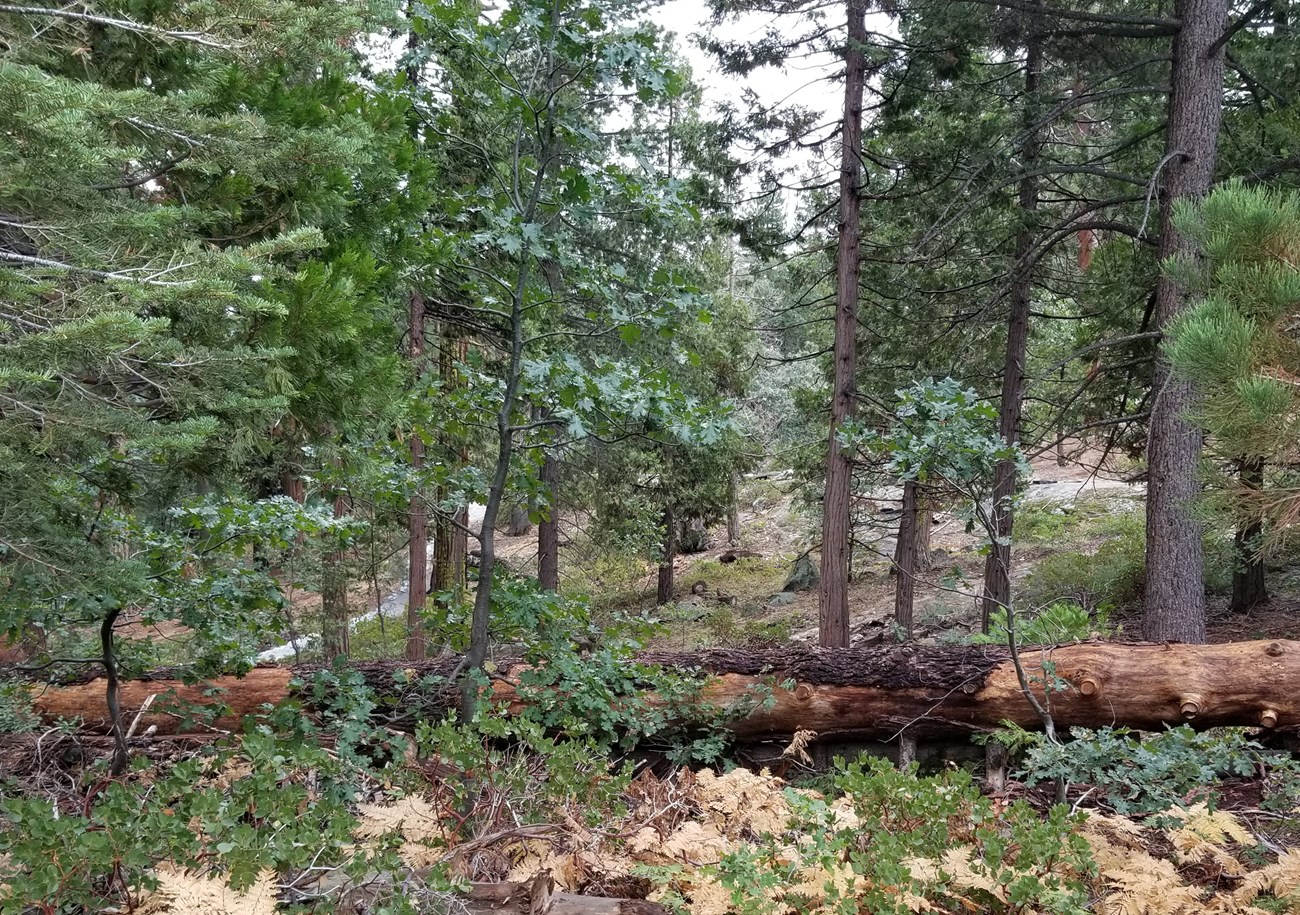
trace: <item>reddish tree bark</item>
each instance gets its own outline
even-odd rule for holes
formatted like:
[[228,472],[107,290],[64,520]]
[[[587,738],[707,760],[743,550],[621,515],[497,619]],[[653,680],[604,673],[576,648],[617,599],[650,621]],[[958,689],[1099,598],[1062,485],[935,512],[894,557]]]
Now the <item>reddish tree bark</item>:
[[[1037,119],[1036,97],[1042,73],[1043,59],[1040,37],[1035,26],[1035,18],[1031,13],[1028,18],[1023,110],[1025,137],[1021,150],[1022,167],[1027,175],[1019,183],[1018,203],[1022,224],[1015,241],[1015,265],[1011,288],[999,418],[999,434],[1006,443],[1014,445],[1019,441],[1025,382],[1025,373],[1031,304],[1034,282],[1032,263],[1037,228],[1033,221],[1038,205],[1038,179],[1031,174],[1040,149],[1039,137],[1033,127]],[[994,536],[985,564],[982,609],[982,632],[989,632],[991,613],[1010,604],[1011,537],[1013,528],[1012,502],[1015,492],[1018,468],[1014,460],[1003,458],[996,467],[990,520]]]
[[839,230],[837,257],[833,385],[824,492],[819,603],[819,636],[822,647],[846,647],[849,643],[848,577],[850,564],[852,464],[839,442],[840,427],[852,416],[856,389],[857,320],[860,261],[860,220],[862,99],[865,80],[865,0],[846,0],[847,38],[844,55],[846,67],[841,143]]

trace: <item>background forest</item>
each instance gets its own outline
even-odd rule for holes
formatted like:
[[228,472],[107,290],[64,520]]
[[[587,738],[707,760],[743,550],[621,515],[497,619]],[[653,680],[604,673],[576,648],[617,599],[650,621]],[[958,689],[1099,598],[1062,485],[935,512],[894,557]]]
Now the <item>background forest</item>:
[[[1300,767],[1286,749],[1300,718],[1291,660],[1297,616],[1300,227],[1299,8],[1290,0],[910,0],[877,4],[713,0],[696,34],[676,35],[662,7],[637,1],[92,0],[0,10],[0,912],[475,911],[489,882],[533,915],[620,897],[689,912],[1298,912],[1300,851],[1292,851]],[[1016,707],[926,751],[922,713],[852,726],[786,714],[800,659],[876,656],[919,667],[1006,664]],[[841,730],[872,736],[899,763],[831,761]],[[1073,717],[1071,698],[1130,688],[1134,711]],[[1284,661],[1237,689],[1252,638]],[[1044,647],[1075,645],[1095,665],[1077,676]],[[765,754],[742,723],[766,715],[780,740]],[[1198,646],[1123,662],[1134,640]],[[728,703],[701,670],[750,678]],[[966,685],[902,677],[904,688]]]

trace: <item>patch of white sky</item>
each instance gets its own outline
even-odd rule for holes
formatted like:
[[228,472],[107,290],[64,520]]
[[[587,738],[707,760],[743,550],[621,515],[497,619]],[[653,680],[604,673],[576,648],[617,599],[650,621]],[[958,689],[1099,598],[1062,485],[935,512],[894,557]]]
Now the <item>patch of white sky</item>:
[[[782,179],[784,186],[804,186],[821,182],[837,167],[838,151],[817,141],[832,137],[838,128],[844,101],[837,78],[843,66],[837,56],[824,53],[808,52],[791,54],[780,66],[762,66],[743,76],[724,72],[714,57],[700,46],[700,38],[711,30],[723,42],[754,43],[772,31],[788,34],[793,25],[788,18],[777,14],[749,13],[734,17],[713,28],[706,0],[668,0],[649,14],[654,22],[675,35],[675,47],[690,66],[694,80],[702,89],[706,117],[716,113],[721,106],[731,105],[743,113],[751,103],[767,111],[795,106],[812,112],[817,126],[798,144],[767,162],[774,172],[788,176]],[[762,164],[769,154],[763,149],[741,146],[733,150],[742,163]],[[798,203],[797,194],[787,190],[782,196],[783,210],[791,217]],[[737,190],[740,197],[760,190],[753,179]]]

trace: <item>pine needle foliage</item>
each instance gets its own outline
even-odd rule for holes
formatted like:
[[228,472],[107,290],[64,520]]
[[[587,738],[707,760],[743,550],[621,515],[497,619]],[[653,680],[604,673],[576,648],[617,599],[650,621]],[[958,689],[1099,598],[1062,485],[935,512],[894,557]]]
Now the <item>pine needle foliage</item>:
[[[1201,256],[1194,262],[1185,261],[1166,265],[1184,287],[1198,294],[1200,302],[1171,328],[1164,348],[1176,371],[1193,383],[1199,396],[1195,416],[1206,427],[1212,464],[1251,461],[1281,469],[1294,461],[1300,426],[1300,341],[1297,337],[1296,308],[1300,300],[1300,196],[1233,182],[1215,191],[1197,207],[1183,207],[1178,216],[1179,229],[1195,240]],[[1300,517],[1300,493],[1284,470],[1263,490],[1242,482],[1212,465],[1208,472],[1223,505],[1233,507],[1244,519],[1261,516],[1270,520],[1278,533]]]
[[175,556],[157,548],[162,534],[186,528],[170,508],[205,493],[218,498],[260,460],[271,430],[291,410],[316,421],[338,413],[342,390],[365,391],[359,376],[386,378],[374,349],[394,350],[392,333],[371,335],[392,278],[376,266],[380,244],[350,243],[359,206],[395,190],[403,177],[381,140],[404,127],[399,111],[363,105],[354,40],[388,12],[382,5],[278,0],[180,1],[159,3],[112,2],[6,8],[0,15],[0,320],[0,629],[97,621],[113,608],[147,607],[158,598],[160,580],[183,574]]

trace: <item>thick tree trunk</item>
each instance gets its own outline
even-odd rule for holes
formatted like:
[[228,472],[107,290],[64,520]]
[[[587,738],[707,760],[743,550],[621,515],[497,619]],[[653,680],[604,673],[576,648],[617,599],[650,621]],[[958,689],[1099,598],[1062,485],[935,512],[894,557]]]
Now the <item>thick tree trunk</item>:
[[[347,591],[346,553],[341,549],[326,550],[322,558],[321,596],[322,600],[322,647],[324,657],[328,662],[340,657],[346,658],[350,652],[350,616]],[[333,516],[341,519],[346,513],[346,501],[340,493],[333,499]]]
[[[1152,383],[1154,394],[1147,444],[1148,488],[1146,510],[1146,589],[1143,614],[1143,634],[1151,640],[1204,642],[1206,632],[1201,527],[1191,512],[1199,491],[1197,476],[1203,432],[1186,416],[1194,398],[1190,384],[1172,376],[1167,359],[1159,356]],[[1181,24],[1173,46],[1174,57],[1160,208],[1160,259],[1191,256],[1194,246],[1175,229],[1172,216],[1176,202],[1200,199],[1210,191],[1213,182],[1223,97],[1224,49],[1210,50],[1226,27],[1228,0],[1175,0],[1175,15]],[[1156,327],[1161,331],[1186,308],[1186,297],[1168,274],[1162,272],[1157,285],[1155,309]]]
[[857,314],[860,261],[860,210],[862,101],[865,78],[865,0],[846,0],[847,29],[844,105],[841,132],[841,155],[836,307],[833,356],[834,368],[823,512],[819,606],[819,637],[822,647],[846,647],[849,643],[848,577],[850,568],[852,463],[839,443],[840,426],[853,415],[856,381]]
[[[413,660],[424,659],[427,651],[423,620],[428,590],[428,521],[425,489],[418,484],[408,507],[408,548],[409,546],[406,657]],[[409,356],[413,374],[420,375],[424,351],[424,331],[425,307],[423,296],[417,291],[412,291],[410,298]],[[410,445],[412,471],[418,476],[424,468],[425,444],[418,430],[412,430]]]
[[523,504],[516,504],[511,507],[505,530],[506,535],[510,537],[517,537],[524,536],[531,532],[532,524],[530,519],[528,506]]
[[917,573],[929,572],[933,564],[931,541],[934,522],[934,512],[930,502],[918,488],[918,518],[916,526],[914,567]]
[[895,619],[906,641],[913,637],[913,609],[917,568],[917,528],[919,520],[918,484],[913,480],[907,480],[904,485],[895,559],[896,572]]
[[[1038,118],[1037,96],[1043,67],[1043,55],[1034,17],[1031,13],[1028,18],[1028,38],[1024,84],[1023,115],[1025,139],[1021,149],[1022,166],[1028,175],[1020,181],[1018,195],[1019,213],[1022,223],[1015,240],[1015,262],[1009,299],[1009,310],[999,418],[999,435],[1007,444],[1014,445],[1019,441],[1024,392],[1030,309],[1034,283],[1032,260],[1037,232],[1035,217],[1038,206],[1038,179],[1032,176],[1033,166],[1039,154],[1040,142],[1036,131],[1032,129]],[[1004,459],[996,466],[990,521],[993,535],[985,565],[982,607],[982,632],[989,633],[991,613],[1010,604],[1011,540],[1013,525],[1012,501],[1015,494],[1018,468],[1014,460]]]
[[658,568],[657,585],[657,604],[662,605],[671,603],[675,596],[675,560],[677,553],[677,524],[672,508],[666,507],[663,512],[662,521],[663,533],[662,554]]
[[[792,648],[643,654],[638,660],[685,672],[698,671],[712,675],[701,685],[701,721],[721,707],[735,710],[724,725],[742,740],[776,739],[810,728],[823,737],[893,738],[905,725],[914,736],[956,736],[999,727],[1005,719],[1034,730],[1043,724],[1022,693],[1006,648],[991,646],[921,647],[912,645],[857,649]],[[1300,726],[1300,642],[1275,640],[1213,645],[1086,643],[1021,653],[1034,689],[1058,678],[1069,685],[1052,691],[1051,708],[1057,727],[1112,725],[1151,730],[1185,722],[1196,728],[1247,726],[1292,730]],[[202,719],[177,713],[186,703],[222,708],[215,727],[238,730],[244,716],[260,714],[263,705],[295,697],[309,712],[323,700],[291,682],[311,683],[316,667],[262,667],[241,678],[229,677],[191,685],[160,672],[154,679],[126,680],[118,686],[122,719],[133,721],[146,701],[154,697],[137,728],[167,735],[209,727]],[[455,687],[429,692],[410,687],[426,675],[447,676],[461,665],[457,657],[420,661],[362,662],[351,665],[379,695],[401,700],[378,704],[376,714],[386,726],[410,730],[419,719],[438,720],[457,704]],[[102,730],[108,726],[103,678],[66,686],[41,684],[32,686],[34,708],[44,721],[82,719],[84,728]],[[498,658],[491,689],[496,700],[517,713],[523,706],[514,686],[526,668],[521,662]],[[771,696],[771,702],[754,703],[754,695]],[[1050,661],[1051,678],[1040,668]]]
[[[433,567],[430,591],[441,594],[457,594],[465,587],[466,549],[466,535],[463,529],[467,522],[467,511],[460,508],[450,519],[440,515],[435,518],[433,544]],[[439,334],[439,377],[443,390],[449,391],[459,384],[456,360],[465,356],[465,344],[450,325],[444,323]],[[459,465],[467,462],[467,457],[457,443],[445,438],[440,443],[440,450],[446,455],[457,455]],[[438,487],[436,498],[440,504],[450,496],[450,489],[445,484]]]
[[[1259,549],[1259,542],[1263,529],[1262,520],[1257,518],[1239,526],[1234,537],[1234,570],[1230,608],[1232,612],[1244,612],[1268,601],[1264,573],[1263,557]],[[1263,487],[1264,461],[1259,458],[1242,459],[1240,474],[1242,483],[1250,489],[1257,490]]]
[[559,475],[559,461],[549,449],[545,454],[541,470],[541,483],[548,493],[549,507],[544,518],[538,523],[538,580],[542,590],[559,591],[559,531],[558,526],[559,510],[558,497]]

